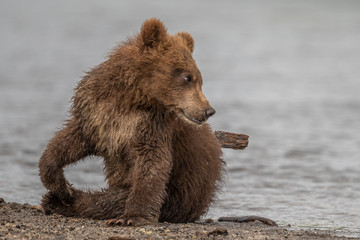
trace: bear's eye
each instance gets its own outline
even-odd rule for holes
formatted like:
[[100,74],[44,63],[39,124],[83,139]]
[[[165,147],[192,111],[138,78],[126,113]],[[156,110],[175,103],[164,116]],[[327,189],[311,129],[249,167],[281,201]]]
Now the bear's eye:
[[189,75],[185,75],[184,78],[185,81],[188,82],[192,82],[193,80],[191,76]]

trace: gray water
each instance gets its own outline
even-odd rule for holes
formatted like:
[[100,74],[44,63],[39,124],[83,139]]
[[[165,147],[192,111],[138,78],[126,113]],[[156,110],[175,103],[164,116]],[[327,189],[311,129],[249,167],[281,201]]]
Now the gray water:
[[[195,39],[195,57],[204,79],[204,92],[218,113],[209,120],[214,129],[250,134],[250,146],[244,151],[225,150],[224,155],[227,165],[226,185],[207,217],[254,214],[271,218],[283,225],[289,224],[299,228],[327,228],[343,230],[360,237],[360,2],[355,0],[293,1],[204,1],[84,1],[7,1],[1,0],[0,7],[0,196],[9,201],[38,204],[45,191],[38,178],[37,162],[48,141],[67,118],[73,89],[85,71],[103,61],[110,50],[117,43],[136,33],[144,19],[155,16],[164,21],[171,33],[184,30],[190,32]],[[75,186],[84,189],[97,189],[105,186],[100,159],[89,159],[66,169],[66,175]]]

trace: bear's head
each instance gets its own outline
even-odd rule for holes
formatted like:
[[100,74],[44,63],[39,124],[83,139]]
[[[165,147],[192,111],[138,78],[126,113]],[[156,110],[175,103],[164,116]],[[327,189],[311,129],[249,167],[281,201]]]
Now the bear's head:
[[142,99],[142,103],[137,105],[151,107],[160,107],[174,113],[181,119],[191,124],[200,125],[215,113],[202,91],[202,86],[203,82],[201,74],[192,56],[194,45],[194,41],[191,35],[185,32],[181,32],[174,35],[168,34],[166,28],[160,20],[153,18],[144,22],[139,34],[130,39],[113,52],[109,62],[118,62],[113,67],[113,72],[119,71],[116,78],[120,78],[122,83],[133,87],[127,89],[137,89],[136,98],[129,91],[128,98]]
[[145,21],[136,39],[141,55],[143,74],[140,86],[145,94],[147,94],[170,110],[175,112],[178,117],[190,123],[200,125],[216,112],[211,106],[202,91],[203,79],[192,56],[194,45],[194,41],[191,35],[185,32],[181,32],[174,35],[169,35],[165,27],[161,21],[153,18]]

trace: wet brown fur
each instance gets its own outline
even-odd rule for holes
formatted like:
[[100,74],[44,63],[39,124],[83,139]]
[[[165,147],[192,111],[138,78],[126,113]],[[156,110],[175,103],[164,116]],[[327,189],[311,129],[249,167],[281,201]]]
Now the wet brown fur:
[[[201,91],[202,81],[201,75],[192,57],[194,42],[190,34],[182,32],[172,36],[168,34],[163,24],[158,19],[149,19],[143,25],[140,33],[119,46],[112,52],[107,60],[87,73],[79,83],[75,91],[70,119],[49,143],[40,160],[39,164],[41,181],[49,191],[43,198],[42,207],[49,213],[57,213],[67,216],[100,219],[116,219],[136,225],[151,224],[159,221],[176,222],[195,221],[206,212],[218,189],[221,179],[223,161],[220,145],[208,124],[203,122],[209,117],[204,112],[211,107]],[[74,188],[65,179],[63,168],[90,155],[103,156],[108,188],[98,192],[84,192]]]

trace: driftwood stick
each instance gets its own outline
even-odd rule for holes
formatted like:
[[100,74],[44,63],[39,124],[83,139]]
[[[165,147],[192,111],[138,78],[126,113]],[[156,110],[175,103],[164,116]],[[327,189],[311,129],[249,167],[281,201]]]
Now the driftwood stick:
[[251,216],[233,217],[221,217],[217,220],[220,222],[222,221],[229,222],[236,222],[240,223],[244,222],[259,221],[267,225],[274,226],[278,226],[276,222],[270,219],[258,216],[257,216],[249,215]]
[[221,145],[222,148],[229,148],[237,150],[246,148],[248,146],[248,142],[249,136],[244,134],[239,134],[221,131],[216,131],[214,132]]

